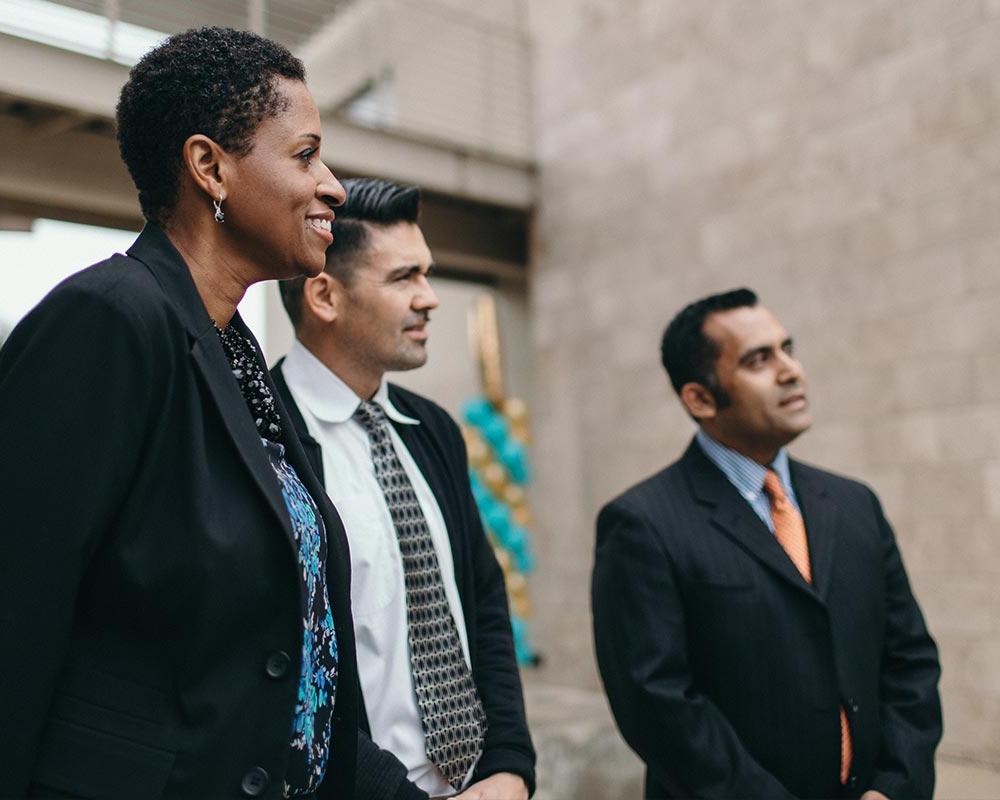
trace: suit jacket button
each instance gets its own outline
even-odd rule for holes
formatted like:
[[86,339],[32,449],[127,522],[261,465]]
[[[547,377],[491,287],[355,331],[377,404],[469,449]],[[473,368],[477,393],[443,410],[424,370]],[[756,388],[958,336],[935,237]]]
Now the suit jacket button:
[[855,788],[857,783],[857,775],[851,775],[848,781],[849,788]]
[[275,679],[283,678],[288,672],[290,665],[290,657],[283,651],[276,651],[267,658],[265,666],[265,671],[268,677]]
[[262,767],[252,767],[244,776],[241,783],[241,788],[244,794],[249,797],[257,797],[263,794],[269,782],[269,775]]

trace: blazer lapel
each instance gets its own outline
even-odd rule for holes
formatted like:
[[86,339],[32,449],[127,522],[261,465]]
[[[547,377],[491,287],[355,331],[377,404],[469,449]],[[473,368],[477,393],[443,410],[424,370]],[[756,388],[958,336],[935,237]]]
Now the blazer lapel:
[[814,586],[810,586],[798,571],[773,534],[715,464],[711,462],[698,445],[693,440],[682,460],[690,480],[695,497],[700,503],[713,508],[710,518],[712,525],[733,541],[777,576],[795,589],[813,598],[818,599]]
[[236,381],[232,378],[230,365],[213,329],[201,337],[192,346],[191,355],[209,389],[232,440],[254,480],[267,499],[290,543],[295,547],[295,543],[286,506],[272,468],[264,449],[260,436],[249,413]]
[[806,529],[815,590],[820,597],[825,598],[830,584],[836,539],[837,510],[825,488],[817,482],[811,474],[795,461],[790,461],[792,481],[801,509]]
[[276,400],[283,408],[282,419],[289,420],[305,453],[307,460],[315,475],[320,486],[325,486],[325,478],[320,444],[310,433],[300,410],[296,404],[283,374],[283,363],[285,359],[281,358],[272,369],[270,375],[277,390]]
[[[260,439],[237,385],[231,374],[231,368],[185,263],[162,229],[151,223],[146,225],[139,237],[127,251],[130,256],[145,264],[173,305],[191,340],[191,357],[206,383],[228,431],[242,459],[276,515],[290,543],[295,546],[287,511],[276,480]],[[237,313],[234,322],[244,331],[245,327]]]

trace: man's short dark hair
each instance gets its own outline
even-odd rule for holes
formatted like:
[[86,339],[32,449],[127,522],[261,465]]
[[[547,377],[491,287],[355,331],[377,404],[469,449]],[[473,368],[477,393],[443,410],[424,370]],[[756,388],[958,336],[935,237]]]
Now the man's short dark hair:
[[254,132],[262,121],[287,109],[288,101],[276,87],[276,77],[305,81],[304,65],[282,45],[247,31],[216,27],[205,27],[176,34],[146,54],[133,68],[121,92],[117,108],[117,134],[120,152],[137,188],[143,215],[150,221],[165,223],[176,204],[184,142],[193,134],[206,135],[227,151],[244,157],[252,149]]
[[720,353],[718,344],[704,333],[704,325],[706,318],[713,313],[744,307],[752,307],[758,305],[758,297],[751,289],[741,288],[708,296],[689,304],[674,317],[666,328],[661,341],[661,361],[676,392],[680,394],[682,387],[688,383],[698,383],[709,389],[720,408],[728,404],[728,397],[718,384],[714,366]]
[[[325,271],[346,286],[350,286],[357,268],[369,246],[370,226],[389,226],[403,222],[416,223],[419,215],[420,189],[416,186],[399,184],[378,178],[356,178],[343,181],[346,197],[345,204],[335,209],[335,219],[332,224],[333,242],[327,250]],[[294,327],[298,329],[302,318],[302,299],[305,276],[279,282],[282,302]]]

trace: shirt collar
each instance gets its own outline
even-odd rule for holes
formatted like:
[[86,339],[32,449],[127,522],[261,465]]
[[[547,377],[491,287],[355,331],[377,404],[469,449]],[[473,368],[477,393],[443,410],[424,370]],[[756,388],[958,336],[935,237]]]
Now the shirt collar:
[[[763,492],[764,479],[768,469],[746,456],[720,443],[699,428],[696,434],[696,440],[707,457],[724,473],[727,478],[747,500],[754,502]],[[769,468],[777,473],[787,493],[792,493],[789,459],[787,449],[782,446]]]
[[[289,383],[295,385],[297,398],[314,416],[325,422],[342,423],[351,419],[361,400],[344,381],[324,364],[297,339],[293,343],[284,361],[283,370]],[[383,376],[379,387],[371,401],[380,405],[390,419],[403,424],[418,425],[419,421],[400,412],[389,398],[387,379]]]

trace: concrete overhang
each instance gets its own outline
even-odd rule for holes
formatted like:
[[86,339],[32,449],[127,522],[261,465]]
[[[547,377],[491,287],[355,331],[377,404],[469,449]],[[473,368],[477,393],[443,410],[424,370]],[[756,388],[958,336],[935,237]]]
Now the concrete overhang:
[[[133,184],[119,156],[113,132],[114,107],[129,69],[119,64],[0,34],[0,124],[0,213],[22,218],[45,217],[136,230],[143,224]],[[362,127],[328,114],[323,120],[324,157],[338,176],[375,175],[420,185],[425,191],[421,222],[443,272],[486,280],[525,280],[528,222],[534,197],[533,166],[416,136]]]
[[[531,164],[506,159],[409,134],[361,127],[331,114],[323,117],[324,157],[334,170],[354,174],[372,174],[419,184],[428,190],[473,201],[525,210],[534,202],[534,171]],[[18,101],[63,112],[71,119],[113,121],[118,94],[129,73],[122,65],[0,33],[0,92],[9,102]],[[19,131],[5,121],[0,132],[5,147],[0,174],[0,197],[29,200],[31,195],[48,196],[47,184],[64,185],[65,169],[74,161],[80,162],[72,171],[82,194],[91,198],[89,209],[118,216],[128,204],[124,197],[116,197],[125,169],[118,163],[113,139],[101,143],[98,136],[81,138],[71,121],[61,133],[56,122],[45,136],[32,135],[31,129]],[[25,186],[21,178],[30,178],[35,187]],[[128,183],[126,197],[135,193]]]

